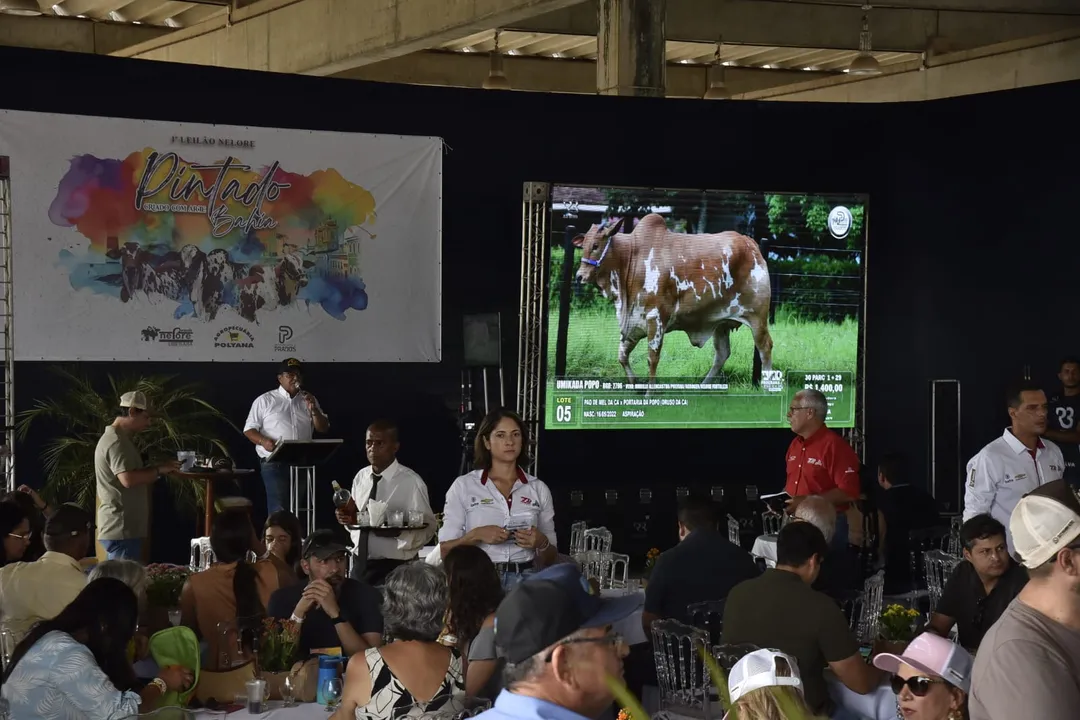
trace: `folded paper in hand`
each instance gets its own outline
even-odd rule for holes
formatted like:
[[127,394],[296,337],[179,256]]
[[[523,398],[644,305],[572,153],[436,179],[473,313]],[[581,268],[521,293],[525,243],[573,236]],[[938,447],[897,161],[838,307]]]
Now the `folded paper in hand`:
[[530,529],[533,525],[533,517],[530,513],[526,515],[511,515],[506,524],[505,529],[512,531]]

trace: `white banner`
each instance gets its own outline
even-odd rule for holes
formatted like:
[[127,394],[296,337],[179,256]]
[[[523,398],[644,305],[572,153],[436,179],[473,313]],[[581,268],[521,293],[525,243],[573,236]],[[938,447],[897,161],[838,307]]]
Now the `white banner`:
[[442,142],[438,138],[322,132],[0,111],[0,156],[10,156],[14,266],[15,354],[17,360],[273,361],[293,355],[309,362],[436,362],[441,356],[441,194]]

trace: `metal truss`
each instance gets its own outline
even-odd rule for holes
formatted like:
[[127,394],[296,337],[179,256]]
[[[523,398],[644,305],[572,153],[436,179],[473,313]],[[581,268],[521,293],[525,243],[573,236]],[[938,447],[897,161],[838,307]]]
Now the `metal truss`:
[[527,450],[529,461],[528,471],[536,475],[538,465],[538,437],[543,418],[544,358],[544,329],[547,306],[545,272],[547,268],[548,220],[550,216],[550,184],[528,181],[523,187],[522,246],[521,285],[520,289],[517,408],[527,427],[529,440]]
[[9,157],[0,156],[0,346],[2,350],[3,374],[1,393],[3,397],[3,446],[0,450],[0,467],[2,467],[7,490],[14,490],[16,485],[14,471],[15,421],[13,327],[14,323],[13,300],[13,276],[11,190]]

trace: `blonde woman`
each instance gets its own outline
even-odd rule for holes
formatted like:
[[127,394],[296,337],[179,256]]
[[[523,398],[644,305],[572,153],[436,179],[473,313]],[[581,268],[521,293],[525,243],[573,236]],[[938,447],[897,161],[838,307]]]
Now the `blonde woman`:
[[792,657],[776,650],[762,649],[747,654],[734,665],[728,677],[730,699],[739,720],[817,720],[803,699],[801,678],[796,660]]

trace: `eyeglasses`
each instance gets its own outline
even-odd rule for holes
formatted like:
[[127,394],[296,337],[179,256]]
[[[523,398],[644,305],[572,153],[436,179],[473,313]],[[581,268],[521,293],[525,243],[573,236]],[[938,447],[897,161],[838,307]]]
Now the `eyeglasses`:
[[788,413],[789,415],[801,410],[813,409],[809,406],[793,406],[788,408]]
[[915,697],[925,697],[933,684],[946,684],[945,680],[938,678],[933,678],[922,676],[914,676],[905,680],[905,679],[897,675],[893,675],[890,680],[891,690],[898,696],[906,685]]
[[554,652],[557,647],[575,644],[584,644],[588,643],[609,644],[613,646],[617,646],[626,643],[621,634],[612,632],[600,637],[580,638],[574,638],[565,640],[558,643],[545,657],[544,662],[547,663],[551,662]]
[[8,536],[16,538],[24,542],[29,542],[31,538],[31,533],[22,534],[12,533],[8,533]]

